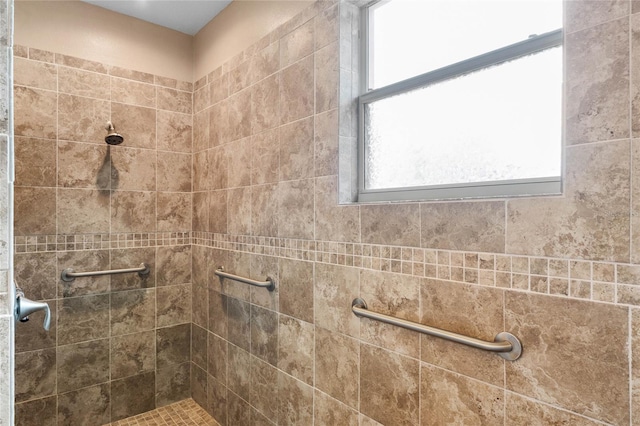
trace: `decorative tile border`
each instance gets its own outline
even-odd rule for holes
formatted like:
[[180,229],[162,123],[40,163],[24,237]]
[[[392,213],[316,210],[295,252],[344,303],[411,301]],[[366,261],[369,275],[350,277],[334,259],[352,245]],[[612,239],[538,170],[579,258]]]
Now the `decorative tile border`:
[[19,236],[14,237],[15,253],[27,253],[61,251],[71,251],[149,247],[180,245],[191,244],[190,232],[161,232],[157,233],[129,233],[61,235]]
[[547,294],[572,298],[625,305],[640,306],[640,265],[570,259],[430,249],[381,245],[233,235],[193,232],[191,240],[192,244],[220,249],[355,267],[478,285],[505,288],[526,292]]

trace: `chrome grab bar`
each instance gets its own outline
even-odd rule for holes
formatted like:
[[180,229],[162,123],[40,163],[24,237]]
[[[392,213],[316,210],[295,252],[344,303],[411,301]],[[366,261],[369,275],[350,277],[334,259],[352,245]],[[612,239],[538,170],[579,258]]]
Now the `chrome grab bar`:
[[247,284],[258,287],[265,288],[269,291],[275,291],[275,281],[271,277],[267,277],[265,281],[257,281],[252,279],[239,276],[224,272],[224,267],[220,266],[214,272],[217,276],[230,279]]
[[352,311],[356,316],[368,318],[425,334],[437,337],[487,351],[495,352],[504,359],[511,361],[517,360],[522,355],[522,346],[518,338],[507,332],[498,333],[495,337],[493,342],[486,341],[460,334],[398,318],[381,313],[368,310],[366,303],[362,298],[357,298],[352,301]]
[[133,273],[137,272],[141,276],[146,275],[150,273],[150,269],[148,265],[143,263],[137,268],[122,269],[110,270],[99,271],[81,272],[75,272],[72,268],[68,268],[62,271],[61,275],[61,279],[66,282],[74,281],[75,278],[82,277],[105,275],[121,274],[126,273]]

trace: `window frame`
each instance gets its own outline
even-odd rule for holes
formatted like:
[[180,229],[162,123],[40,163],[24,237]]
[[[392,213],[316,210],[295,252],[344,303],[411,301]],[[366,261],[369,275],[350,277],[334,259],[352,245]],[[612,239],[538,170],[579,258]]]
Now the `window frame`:
[[[373,1],[360,9],[360,82],[359,86],[360,94],[357,99],[358,115],[357,160],[358,202],[409,201],[534,196],[562,194],[564,169],[564,149],[561,149],[561,176],[550,177],[436,185],[375,189],[365,189],[365,117],[366,105],[387,98],[405,93],[500,64],[551,48],[564,46],[564,33],[563,28],[538,35],[534,35],[525,40],[460,61],[428,72],[375,89],[369,89],[370,69],[370,47],[373,41],[370,35],[372,24],[370,20],[370,9],[392,0]],[[562,147],[564,147],[564,123],[560,134]],[[564,105],[562,109],[564,115]]]

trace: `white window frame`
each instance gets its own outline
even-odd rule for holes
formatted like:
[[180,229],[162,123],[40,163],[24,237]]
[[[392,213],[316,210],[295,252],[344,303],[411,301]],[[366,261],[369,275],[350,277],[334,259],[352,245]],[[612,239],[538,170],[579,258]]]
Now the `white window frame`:
[[[371,76],[369,50],[372,41],[370,35],[371,24],[369,20],[370,8],[390,0],[374,1],[361,8],[360,36],[360,95],[358,99],[358,202],[407,201],[461,199],[553,195],[562,194],[563,182],[563,172],[558,177],[520,179],[467,183],[376,189],[365,189],[365,117],[366,105],[386,98],[402,94],[440,82],[454,78],[551,48],[563,46],[563,28],[542,34],[532,36],[525,40],[404,80],[382,87],[370,90],[369,80]],[[564,150],[561,150],[561,170],[564,164]],[[561,131],[564,135],[564,124]],[[564,141],[563,134],[560,139]]]

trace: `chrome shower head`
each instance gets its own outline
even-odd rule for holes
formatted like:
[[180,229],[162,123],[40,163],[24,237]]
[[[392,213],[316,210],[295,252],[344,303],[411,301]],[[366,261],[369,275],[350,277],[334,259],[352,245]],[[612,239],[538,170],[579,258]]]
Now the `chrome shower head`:
[[118,145],[122,143],[124,139],[121,135],[117,133],[113,124],[109,121],[108,120],[106,128],[107,132],[109,132],[107,136],[105,138],[105,142],[110,145]]

